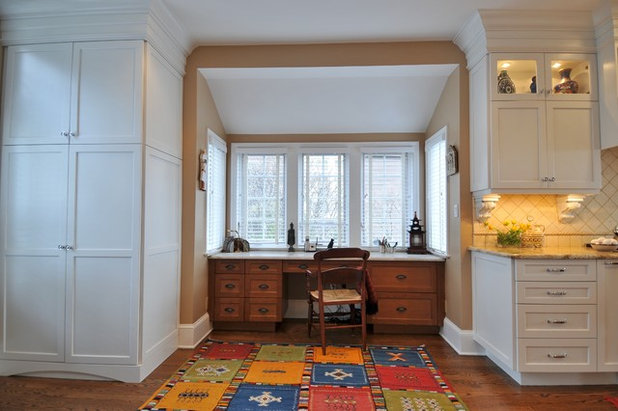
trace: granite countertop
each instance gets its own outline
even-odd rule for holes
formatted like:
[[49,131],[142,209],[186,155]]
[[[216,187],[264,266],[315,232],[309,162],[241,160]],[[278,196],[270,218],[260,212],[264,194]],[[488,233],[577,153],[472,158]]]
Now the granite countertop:
[[609,252],[597,251],[584,246],[576,247],[554,247],[532,248],[509,247],[483,246],[471,246],[467,248],[472,251],[482,252],[495,255],[521,259],[618,259],[618,251]]
[[[206,255],[210,259],[267,259],[290,260],[312,260],[315,253],[299,251],[295,252],[279,251],[261,251],[256,251],[227,253],[219,252]],[[447,258],[431,254],[408,254],[404,252],[386,253],[381,253],[377,251],[372,251],[369,258],[370,261],[422,261],[437,262],[444,261]]]

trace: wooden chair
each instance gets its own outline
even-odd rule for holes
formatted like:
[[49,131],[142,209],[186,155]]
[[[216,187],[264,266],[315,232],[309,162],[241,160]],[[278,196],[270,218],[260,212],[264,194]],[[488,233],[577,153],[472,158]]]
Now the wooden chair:
[[[317,272],[306,271],[306,275],[308,306],[308,335],[311,336],[312,327],[318,326],[314,323],[318,320],[321,336],[322,353],[326,355],[326,330],[338,328],[361,328],[363,349],[366,349],[366,273],[367,262],[370,252],[359,248],[334,248],[314,253],[314,259],[317,263]],[[331,311],[327,312],[327,307],[334,307],[349,306],[349,312]],[[357,318],[356,305],[360,305],[360,319]],[[336,319],[337,323],[326,319]],[[339,318],[348,319],[345,323]],[[318,307],[318,311],[315,310],[315,303]]]

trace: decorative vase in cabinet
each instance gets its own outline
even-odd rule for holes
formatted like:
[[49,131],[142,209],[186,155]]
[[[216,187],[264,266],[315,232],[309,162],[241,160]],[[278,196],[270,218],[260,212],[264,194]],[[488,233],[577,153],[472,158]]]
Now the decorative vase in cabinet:
[[499,94],[513,94],[516,92],[515,85],[509,76],[506,70],[501,70],[498,76],[498,80],[497,85]]

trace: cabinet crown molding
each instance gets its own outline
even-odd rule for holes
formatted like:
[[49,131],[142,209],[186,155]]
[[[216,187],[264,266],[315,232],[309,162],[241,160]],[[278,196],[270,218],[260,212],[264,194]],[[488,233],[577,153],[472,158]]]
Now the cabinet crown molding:
[[452,40],[466,55],[469,69],[479,62],[484,55],[491,52],[553,52],[576,53],[596,53],[595,34],[592,12],[582,11],[566,11],[556,10],[548,11],[512,10],[478,10],[464,25]]

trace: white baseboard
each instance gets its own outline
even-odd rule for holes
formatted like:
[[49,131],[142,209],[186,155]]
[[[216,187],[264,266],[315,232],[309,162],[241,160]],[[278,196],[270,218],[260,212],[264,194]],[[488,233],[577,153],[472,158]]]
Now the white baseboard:
[[209,335],[212,330],[212,325],[210,320],[209,313],[206,313],[192,324],[180,324],[178,328],[179,340],[178,348],[187,348],[192,349],[194,348]]
[[443,326],[440,331],[440,334],[445,341],[460,355],[485,355],[485,350],[473,340],[473,334],[472,330],[463,330],[447,318],[445,318],[444,321]]

